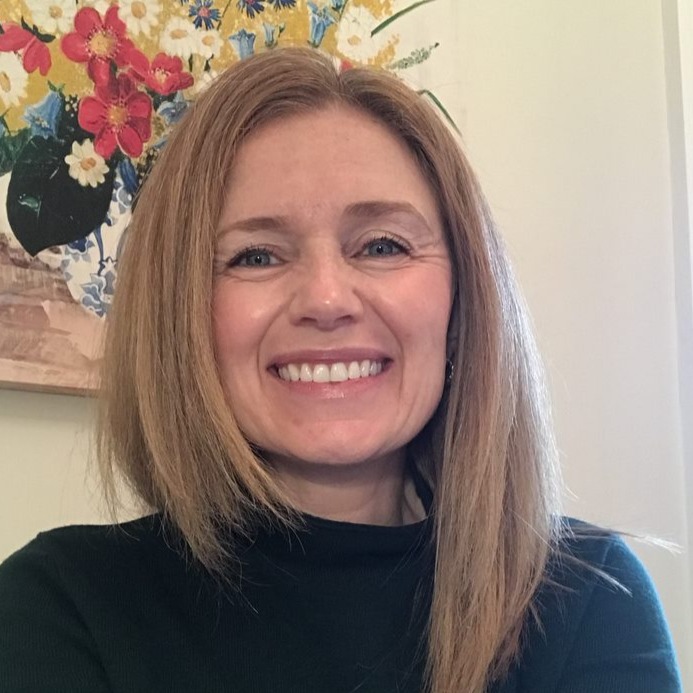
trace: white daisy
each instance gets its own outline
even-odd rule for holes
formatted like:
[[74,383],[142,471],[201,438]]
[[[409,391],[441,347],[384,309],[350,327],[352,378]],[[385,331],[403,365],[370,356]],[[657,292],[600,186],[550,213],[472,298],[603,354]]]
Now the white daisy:
[[99,154],[95,152],[93,142],[87,138],[80,144],[75,141],[72,145],[72,153],[66,156],[64,160],[69,165],[69,175],[81,185],[85,187],[88,185],[94,188],[105,181],[105,175],[109,170],[103,158]]
[[43,31],[54,35],[69,33],[73,28],[73,22],[77,8],[74,0],[26,0],[26,4],[31,13],[32,21]]
[[220,53],[222,46],[222,40],[218,31],[214,29],[209,30],[197,30],[198,42],[197,53],[206,59],[209,59]]
[[371,31],[381,22],[364,6],[350,6],[340,20],[337,30],[337,48],[339,52],[356,62],[366,63],[377,55],[387,44],[387,39],[381,32],[371,38]]
[[119,7],[120,7],[119,16],[126,24],[129,32],[133,35],[143,34],[149,37],[152,28],[158,26],[159,22],[158,18],[161,12],[161,7],[158,0],[121,0]]
[[196,35],[197,32],[193,24],[180,17],[172,17],[166,25],[160,37],[160,43],[165,52],[171,55],[180,57],[185,60],[198,51],[198,39]]
[[22,65],[20,58],[15,53],[9,52],[0,53],[0,99],[6,108],[12,106],[18,105],[22,99],[26,97],[26,91],[28,76]]

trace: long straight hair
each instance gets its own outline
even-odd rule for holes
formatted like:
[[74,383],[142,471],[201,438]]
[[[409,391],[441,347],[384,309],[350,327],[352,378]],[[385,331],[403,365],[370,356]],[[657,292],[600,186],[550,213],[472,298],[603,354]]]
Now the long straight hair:
[[482,693],[491,681],[503,675],[521,650],[523,629],[531,616],[533,600],[557,540],[556,456],[542,374],[526,313],[480,187],[454,136],[424,98],[384,71],[356,68],[339,71],[328,58],[311,49],[287,48],[256,55],[229,68],[196,102],[176,128],[140,192],[119,265],[118,286],[107,329],[98,448],[107,494],[113,500],[118,477],[122,475],[145,505],[161,512],[179,529],[191,554],[213,574],[224,574],[234,549],[222,540],[221,529],[247,533],[259,517],[286,527],[297,521],[295,512],[271,471],[254,454],[224,396],[214,352],[211,308],[213,259],[216,231],[231,170],[240,145],[264,124],[284,117],[341,105],[357,109],[384,124],[405,143],[437,197],[453,267],[455,294],[448,338],[454,373],[434,416],[410,446],[410,454],[432,486],[436,560],[432,602],[427,633],[427,690],[431,693]]

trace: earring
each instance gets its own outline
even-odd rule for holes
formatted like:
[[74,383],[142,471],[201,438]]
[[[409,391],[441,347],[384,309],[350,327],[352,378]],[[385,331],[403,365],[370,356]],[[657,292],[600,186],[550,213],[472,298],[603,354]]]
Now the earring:
[[454,372],[454,364],[450,358],[446,359],[445,375],[446,383],[451,384]]

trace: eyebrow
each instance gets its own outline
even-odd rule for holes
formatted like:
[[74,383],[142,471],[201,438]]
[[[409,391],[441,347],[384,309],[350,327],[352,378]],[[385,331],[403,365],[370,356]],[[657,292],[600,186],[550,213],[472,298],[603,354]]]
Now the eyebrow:
[[[424,216],[412,204],[402,201],[377,201],[363,201],[350,204],[344,209],[344,216],[363,220],[390,216],[396,214],[404,214],[414,217],[419,224],[423,226],[426,230],[431,231],[430,225]],[[221,227],[218,235],[222,236],[230,232],[237,231],[252,233],[258,231],[280,231],[290,226],[290,218],[283,216],[260,216],[243,219]]]
[[430,230],[429,224],[425,217],[411,203],[396,201],[364,201],[351,204],[345,209],[345,216],[355,217],[362,219],[369,219],[390,216],[396,214],[405,214],[413,217],[428,230]]
[[289,224],[289,218],[281,216],[259,216],[244,219],[222,226],[219,231],[218,235],[221,236],[234,231],[251,232],[266,230],[274,231],[286,228]]

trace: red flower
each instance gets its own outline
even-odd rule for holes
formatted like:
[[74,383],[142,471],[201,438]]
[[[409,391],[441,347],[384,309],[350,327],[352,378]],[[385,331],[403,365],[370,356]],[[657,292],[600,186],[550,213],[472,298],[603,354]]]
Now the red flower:
[[51,68],[51,57],[47,45],[41,41],[36,35],[18,25],[12,23],[8,23],[2,26],[4,32],[0,37],[0,52],[15,52],[23,50],[22,63],[25,70],[29,73],[39,69],[41,75],[45,76]]
[[142,153],[143,145],[151,136],[151,126],[150,119],[153,103],[148,95],[137,90],[135,83],[129,75],[121,74],[117,76],[111,75],[106,83],[96,85],[95,96],[86,97],[79,102],[78,121],[81,127],[88,132],[95,134],[95,151],[106,159],[110,157],[118,146],[127,156],[136,157]]
[[76,62],[88,62],[87,69],[89,76],[95,84],[105,84],[108,80],[111,72],[110,67],[112,62],[119,67],[129,64],[129,56],[134,47],[131,41],[125,37],[126,24],[118,18],[118,6],[110,6],[102,20],[101,16],[94,8],[84,7],[76,13],[74,21],[75,31],[64,36],[61,43],[62,50],[68,58]]
[[195,80],[189,72],[183,72],[183,64],[180,58],[176,56],[169,56],[164,53],[158,53],[151,63],[143,53],[137,50],[133,50],[130,55],[130,63],[132,67],[130,74],[140,81],[144,82],[149,88],[159,94],[166,95],[190,87]]

